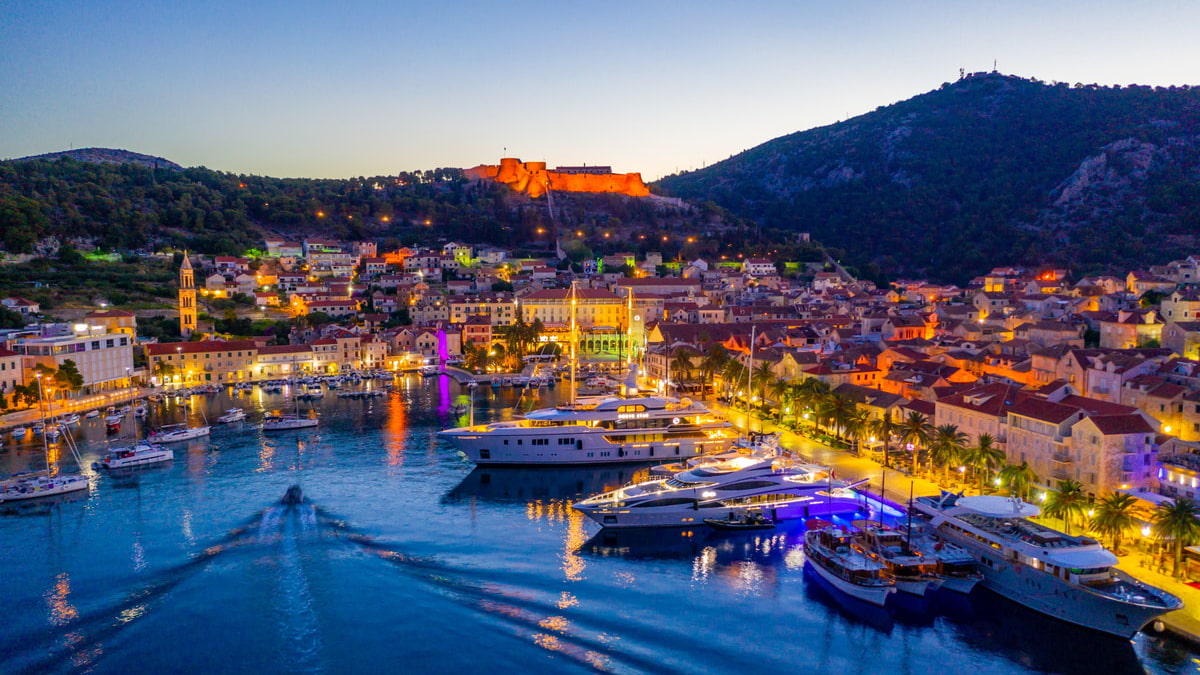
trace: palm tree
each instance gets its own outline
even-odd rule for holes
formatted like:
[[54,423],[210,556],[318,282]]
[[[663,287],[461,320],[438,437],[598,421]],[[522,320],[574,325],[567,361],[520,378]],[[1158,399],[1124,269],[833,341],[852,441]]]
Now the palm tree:
[[840,394],[832,394],[825,402],[822,408],[822,417],[828,420],[834,427],[836,437],[840,442],[848,422],[856,409],[856,404],[847,397]]
[[778,419],[781,423],[783,420],[784,411],[791,406],[794,389],[791,383],[783,379],[776,379],[768,386],[768,392],[778,403]]
[[711,382],[716,374],[721,372],[729,360],[728,354],[724,346],[720,344],[714,344],[707,351],[701,361],[699,366],[705,383],[705,387],[702,391],[702,399],[707,391],[707,384]]
[[883,466],[887,469],[890,465],[890,445],[893,437],[898,431],[901,426],[892,419],[891,410],[885,410],[884,414],[879,418],[872,421],[870,425],[870,430],[883,444]]
[[1200,510],[1194,501],[1184,498],[1176,498],[1173,502],[1160,504],[1154,514],[1153,531],[1160,540],[1169,540],[1173,541],[1174,559],[1173,573],[1175,577],[1179,576],[1183,548],[1200,538]]
[[1087,501],[1080,483],[1070,479],[1066,479],[1059,482],[1058,490],[1049,494],[1043,510],[1048,516],[1062,518],[1066,527],[1067,534],[1071,534],[1071,527],[1073,520],[1084,515]]
[[976,445],[968,448],[964,458],[966,462],[977,474],[979,481],[979,492],[983,493],[984,479],[989,476],[991,471],[1003,464],[1006,458],[1004,451],[994,445],[994,439],[989,433],[979,434]]
[[904,444],[911,444],[913,448],[913,468],[915,473],[920,465],[920,449],[929,445],[933,429],[932,425],[928,421],[925,415],[916,411],[910,411],[900,426],[900,442]]
[[947,424],[936,427],[930,442],[930,457],[931,463],[942,467],[944,471],[944,481],[948,479],[951,467],[959,463],[965,450],[968,439],[966,434],[958,430],[957,426],[952,424]]
[[868,412],[856,406],[854,411],[850,416],[846,424],[846,434],[847,438],[854,441],[856,445],[864,434],[869,433],[870,417]]
[[1007,464],[1000,472],[1000,480],[1008,485],[1010,496],[1025,498],[1029,490],[1037,481],[1036,473],[1031,469],[1026,461],[1022,461],[1019,465]]
[[753,385],[758,389],[760,406],[765,407],[767,388],[777,379],[770,363],[766,361],[760,361],[758,365],[753,366],[751,377]]
[[[691,383],[693,372],[695,368],[692,354],[686,348],[677,350],[672,356],[670,363],[672,372],[668,374],[668,379],[674,382],[676,387],[682,391],[687,384]],[[667,392],[669,396],[671,392]]]
[[1125,531],[1133,527],[1137,521],[1133,515],[1133,511],[1136,505],[1136,498],[1131,495],[1119,492],[1112,492],[1098,500],[1094,514],[1088,526],[1098,533],[1111,536],[1113,543],[1113,551],[1119,554],[1122,537]]
[[721,375],[726,393],[728,395],[736,393],[746,380],[746,373],[744,365],[734,359],[729,359],[722,371]]

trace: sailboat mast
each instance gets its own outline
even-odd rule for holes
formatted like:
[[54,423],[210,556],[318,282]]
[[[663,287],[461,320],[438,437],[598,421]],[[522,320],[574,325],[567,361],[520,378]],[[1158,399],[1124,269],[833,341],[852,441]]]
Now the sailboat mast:
[[37,377],[39,400],[39,411],[43,428],[42,433],[45,460],[46,464],[47,477],[50,477],[52,472],[49,460],[48,435],[46,424],[46,417],[44,405],[44,397],[42,385],[42,374],[38,372]]
[[749,356],[747,368],[747,394],[746,398],[747,404],[746,427],[748,433],[751,429],[751,413],[753,397],[753,383],[754,351],[756,336],[756,326],[752,325],[751,338],[749,348]]
[[570,325],[571,341],[570,364],[571,385],[570,388],[570,404],[573,406],[576,402],[577,337],[576,314],[577,303],[576,290],[576,282],[572,279],[570,291]]

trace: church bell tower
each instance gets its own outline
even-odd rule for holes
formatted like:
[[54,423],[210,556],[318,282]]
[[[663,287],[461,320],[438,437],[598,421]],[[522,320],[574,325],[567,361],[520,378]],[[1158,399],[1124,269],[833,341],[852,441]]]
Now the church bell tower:
[[186,251],[185,251],[180,270],[178,298],[178,306],[181,334],[185,339],[190,338],[197,328],[197,317],[196,294],[193,269],[191,265]]

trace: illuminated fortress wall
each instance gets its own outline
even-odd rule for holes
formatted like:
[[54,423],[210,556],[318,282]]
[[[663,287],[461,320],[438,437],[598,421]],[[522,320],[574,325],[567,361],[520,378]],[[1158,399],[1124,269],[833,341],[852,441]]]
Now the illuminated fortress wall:
[[535,198],[542,196],[548,189],[571,192],[600,192],[617,193],[638,197],[644,197],[650,194],[639,173],[613,174],[563,173],[547,170],[545,162],[522,162],[516,158],[502,158],[500,165],[481,165],[465,171],[466,178],[477,180],[488,179],[507,184],[513,189]]

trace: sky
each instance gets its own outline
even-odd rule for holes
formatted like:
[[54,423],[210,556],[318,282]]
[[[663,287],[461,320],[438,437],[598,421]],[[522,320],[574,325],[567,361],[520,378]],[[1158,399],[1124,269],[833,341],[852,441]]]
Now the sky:
[[1200,2],[1015,1],[1001,3],[808,1],[472,2],[402,0],[321,2],[265,0],[234,2],[0,0],[0,159],[85,147],[121,148],[222,171],[283,177],[349,177],[497,163],[502,155],[559,165],[611,165],[616,172],[641,172],[647,180],[712,164],[778,136],[833,123],[935,89],[960,73],[992,70],[1051,82],[1200,86]]

